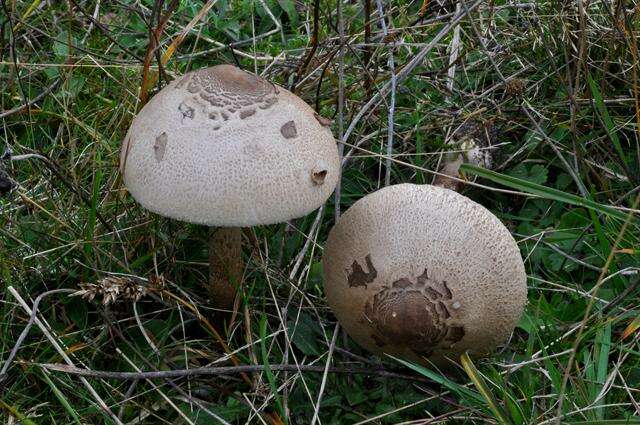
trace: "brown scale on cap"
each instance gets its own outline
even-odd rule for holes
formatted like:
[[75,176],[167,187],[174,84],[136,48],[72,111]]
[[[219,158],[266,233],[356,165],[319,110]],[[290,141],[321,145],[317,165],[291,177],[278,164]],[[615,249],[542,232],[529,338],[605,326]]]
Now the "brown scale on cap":
[[450,312],[453,303],[452,294],[446,283],[429,279],[426,268],[422,275],[418,276],[415,282],[408,278],[400,278],[371,297],[365,305],[364,314],[364,320],[369,322],[375,330],[372,337],[379,347],[383,347],[388,344],[396,346],[404,346],[420,355],[430,356],[437,347],[450,347],[464,336],[464,327],[455,323]]
[[365,287],[376,279],[377,275],[377,272],[371,261],[371,256],[367,255],[365,258],[367,269],[370,270],[366,273],[360,264],[355,259],[351,267],[351,271],[347,270],[348,272],[348,276],[347,281],[350,287],[364,286]]
[[289,139],[297,137],[297,130],[294,121],[288,121],[281,127],[280,131],[283,137],[287,139]]
[[163,160],[165,154],[168,137],[166,132],[164,132],[157,136],[155,140],[155,144],[153,145],[154,153],[157,163]]
[[[216,121],[220,116],[224,122],[237,112],[240,119],[245,119],[253,115],[259,110],[267,110],[278,102],[278,90],[275,85],[253,74],[248,73],[229,65],[221,65],[215,67],[202,69],[186,75],[175,87],[181,89],[185,88],[188,92],[198,96],[192,100],[195,105],[200,104],[210,119]],[[185,102],[180,105],[180,110],[185,116],[192,118],[194,112],[190,112],[187,116],[184,111],[193,111],[195,107]],[[201,101],[206,101],[208,105],[202,105]]]

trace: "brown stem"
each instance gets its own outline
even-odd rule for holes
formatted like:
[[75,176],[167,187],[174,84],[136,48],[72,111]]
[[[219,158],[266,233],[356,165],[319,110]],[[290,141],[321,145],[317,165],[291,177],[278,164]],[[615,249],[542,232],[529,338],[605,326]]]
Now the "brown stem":
[[445,164],[439,172],[445,175],[436,175],[432,185],[442,187],[456,191],[459,191],[460,187],[460,182],[451,178],[447,177],[448,176],[460,178],[459,171],[460,165],[464,162],[459,154],[454,161],[447,157]]
[[211,230],[209,245],[210,277],[209,291],[213,299],[212,303],[215,307],[225,309],[232,309],[237,292],[241,288],[243,271],[243,262],[241,253],[242,229],[235,227],[231,228],[219,228]]
[[371,87],[373,80],[372,76],[368,72],[369,63],[371,62],[372,53],[372,49],[370,45],[371,33],[371,7],[370,0],[364,0],[364,40],[365,44],[364,51],[364,61],[363,66],[365,70],[364,76],[365,78],[365,90],[367,94],[367,97],[369,97],[371,93]]
[[311,46],[310,49],[306,55],[301,61],[296,71],[295,77],[292,85],[291,86],[291,91],[296,94],[296,87],[298,82],[303,78],[304,74],[312,59],[318,47],[319,29],[320,0],[314,0],[313,18],[313,31],[310,42]]

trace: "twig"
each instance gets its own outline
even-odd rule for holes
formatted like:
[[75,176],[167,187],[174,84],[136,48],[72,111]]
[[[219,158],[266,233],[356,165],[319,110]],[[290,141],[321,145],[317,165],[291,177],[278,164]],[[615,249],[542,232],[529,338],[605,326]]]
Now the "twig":
[[[342,1],[338,0],[337,5],[337,12],[339,39],[340,45],[338,51],[338,131],[339,141],[342,142],[344,135],[344,48],[343,50],[345,40],[343,14],[342,7]],[[335,221],[337,222],[341,213],[341,208],[340,204],[341,200],[342,174],[340,174],[335,190],[334,199]],[[342,161],[344,154],[344,144],[339,142],[338,148],[340,161]]]
[[311,47],[304,59],[300,63],[295,75],[293,82],[290,89],[294,94],[295,92],[296,86],[304,74],[316,51],[318,46],[319,20],[319,16],[320,0],[314,0],[313,19],[313,31],[312,36],[310,41]]
[[217,2],[219,0],[208,0],[202,7],[201,9],[194,17],[180,32],[173,40],[161,57],[161,62],[163,66],[167,64],[173,54],[181,44],[187,35],[193,28],[209,11]]
[[324,213],[324,206],[321,206],[318,211],[315,219],[313,223],[309,232],[309,236],[307,237],[304,245],[297,257],[293,267],[289,275],[289,279],[293,280],[314,238],[313,236],[319,228],[319,225]]
[[[75,194],[78,195],[87,206],[92,207],[92,202],[88,195],[74,185],[59,168],[55,162],[45,155],[34,152],[28,154],[12,156],[10,150],[8,150],[9,159],[12,161],[17,161],[29,159],[37,159],[42,160],[47,167],[54,175],[60,179],[65,186]],[[109,231],[113,232],[114,228],[109,224],[101,213],[96,208],[96,217]]]
[[[36,316],[35,323],[48,339],[54,348],[69,366],[75,368],[75,365],[65,351],[40,320]],[[83,376],[80,380],[97,402],[100,407],[112,420],[116,425],[123,425],[119,418],[113,413],[91,385]],[[29,314],[34,314],[33,310],[30,308],[13,286],[9,286],[7,289],[16,299],[24,310]]]
[[73,289],[58,289],[41,293],[34,301],[29,320],[19,337],[0,371],[0,389],[3,381],[6,379],[7,375],[6,375],[9,368],[18,351],[22,345],[36,319],[39,304],[43,298],[52,295],[62,293],[72,293],[77,291]]
[[[386,152],[387,156],[385,166],[385,186],[390,185],[391,170],[393,147],[394,125],[395,100],[396,94],[396,79],[394,58],[395,40],[392,40],[388,58],[389,70],[391,76],[390,83],[391,83],[390,90],[391,94],[388,115],[388,128],[387,147]],[[380,23],[382,27],[385,40],[388,38],[389,34],[385,19],[385,16],[381,0],[376,0],[377,7],[380,18]]]
[[[448,90],[447,99],[450,100],[450,96],[453,90],[455,79],[456,65],[460,48],[460,25],[456,25],[453,32],[452,40],[450,44],[449,61],[449,67],[447,73],[447,88]],[[456,14],[460,13],[463,1],[465,0],[458,0],[456,7]],[[425,13],[428,2],[427,0],[423,5],[424,12],[421,7],[421,15]]]
[[156,355],[160,357],[161,355],[157,347],[148,335],[140,319],[137,309],[137,303],[135,300],[132,305],[135,318],[136,322],[141,333],[148,344]]
[[640,283],[640,276],[637,276],[623,291],[606,305],[601,309],[602,315],[611,310],[621,302],[626,299],[632,292],[636,290],[636,289]]
[[[482,0],[476,0],[467,10],[457,15],[434,36],[432,40],[405,65],[396,75],[396,84],[402,83],[411,73],[417,66],[421,64],[424,59],[430,52],[449,32],[453,28],[465,17],[484,1]],[[388,82],[359,110],[352,120],[344,135],[343,142],[346,142],[360,120],[371,107],[379,101],[382,97],[386,95],[390,88],[392,82]]]
[[[142,80],[139,98],[140,102],[140,107],[144,106],[148,99],[149,81],[149,70],[153,57],[156,53],[159,46],[159,40],[170,17],[173,12],[178,5],[178,0],[171,0],[171,1],[165,14],[160,17],[161,10],[164,0],[156,0],[157,13],[159,18],[157,26],[154,31],[150,29],[150,36],[149,45],[144,60],[144,64],[142,76]],[[158,64],[160,74],[162,71],[162,61],[159,57]]]
[[336,323],[333,334],[329,349],[327,356],[327,360],[325,366],[317,400],[311,425],[313,425],[317,422],[320,408],[324,391],[326,386],[327,377],[332,359],[337,337],[340,327],[339,323]]
[[[169,397],[168,398],[164,392],[163,393],[153,381],[147,379],[148,384],[164,399],[166,403],[174,409],[185,421],[187,423],[191,425],[195,425],[183,411],[173,403]],[[121,355],[133,369],[137,372],[141,372],[141,371],[132,360],[128,358],[120,349],[116,348],[117,353]]]
[[126,394],[125,392],[124,397],[120,404],[120,408],[118,414],[118,418],[121,419],[124,415],[127,400],[129,400],[133,394],[136,388],[139,381],[140,380],[133,380],[127,389]]
[[53,83],[37,96],[31,100],[26,101],[25,103],[21,105],[6,111],[0,112],[0,119],[8,117],[11,115],[22,112],[24,110],[32,106],[43,99],[56,89],[61,82],[61,78],[57,78]]
[[536,130],[542,138],[552,149],[567,171],[571,176],[583,197],[589,200],[590,196],[583,183],[573,168],[564,157],[554,142],[541,127],[539,123],[534,118],[529,111],[530,107],[523,101],[522,109],[533,124]]
[[129,55],[139,61],[142,61],[142,58],[138,56],[135,52],[128,48],[127,45],[122,43],[112,36],[112,32],[109,28],[104,25],[97,19],[89,13],[82,8],[75,0],[69,0],[71,5],[80,11],[91,23],[91,25],[95,25],[103,34],[110,41],[116,45]]
[[363,63],[364,75],[364,86],[366,93],[366,97],[370,96],[371,92],[371,87],[373,80],[368,71],[368,67],[371,61],[372,51],[372,46],[370,46],[371,30],[371,0],[363,0],[364,4],[364,41],[365,45],[364,50],[364,59]]
[[[87,369],[58,363],[53,364],[49,363],[37,364],[44,369],[85,377],[104,379],[113,379],[131,381],[143,379],[156,379],[179,378],[198,376],[216,376],[260,372],[265,370],[265,365],[249,365],[214,367],[206,367],[160,371],[134,372],[118,372]],[[426,383],[433,383],[425,378],[393,372],[382,369],[337,367],[315,366],[311,365],[277,364],[268,366],[271,371],[284,371],[324,373],[326,368],[327,373],[368,375],[409,380]]]

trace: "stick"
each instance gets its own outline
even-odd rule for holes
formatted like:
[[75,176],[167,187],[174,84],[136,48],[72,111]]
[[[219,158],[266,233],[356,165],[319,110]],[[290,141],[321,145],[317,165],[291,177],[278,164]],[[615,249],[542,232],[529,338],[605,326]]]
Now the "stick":
[[[198,376],[216,376],[260,372],[265,370],[265,365],[249,365],[214,367],[204,367],[188,369],[182,369],[163,371],[127,372],[100,371],[76,367],[72,365],[44,363],[37,365],[47,370],[54,371],[85,377],[104,379],[113,379],[131,381],[143,379],[155,379],[178,378]],[[307,372],[324,373],[326,368],[328,373],[372,375],[390,378],[397,378],[426,383],[433,383],[425,378],[388,371],[383,369],[332,367],[307,365],[283,364],[269,365],[269,370],[276,371]]]
[[[445,37],[451,29],[455,27],[464,17],[482,3],[484,0],[477,0],[463,12],[457,15],[445,26],[435,36],[424,48],[413,57],[413,59],[396,74],[396,84],[399,84],[407,78],[414,69],[418,66],[441,39]],[[354,117],[343,137],[345,143],[357,124],[364,115],[372,106],[378,102],[380,98],[386,95],[390,88],[392,82],[388,82],[362,107]]]
[[[76,368],[73,362],[69,357],[53,336],[39,319],[35,316],[35,323],[45,335],[55,349],[65,361],[69,367]],[[106,413],[107,413],[113,422],[118,425],[124,425],[112,411],[108,407],[88,381],[82,376],[80,380],[97,402],[101,409]],[[29,314],[34,314],[33,310],[29,307],[25,301],[15,289],[12,285],[7,288],[25,311]]]
[[332,359],[337,337],[340,327],[339,323],[336,323],[333,334],[331,342],[327,356],[327,360],[323,373],[322,380],[314,413],[312,420],[311,425],[315,425],[318,420],[320,407],[321,406],[322,398],[325,389],[327,377]]
[[[394,123],[395,101],[397,82],[397,78],[395,73],[394,50],[396,41],[392,40],[388,60],[390,75],[391,73],[390,88],[391,94],[388,115],[388,130],[387,147],[386,152],[387,156],[385,166],[385,186],[390,185],[391,170],[393,147]],[[384,38],[387,40],[389,35],[381,0],[376,0],[377,7],[380,18],[380,22],[383,30]],[[392,21],[390,17],[390,24]]]
[[20,347],[21,347],[36,319],[39,304],[44,297],[59,293],[71,293],[76,292],[76,290],[70,289],[58,289],[56,290],[48,291],[41,294],[34,301],[29,320],[27,324],[21,333],[15,345],[11,351],[0,372],[0,384],[4,381],[7,372]]

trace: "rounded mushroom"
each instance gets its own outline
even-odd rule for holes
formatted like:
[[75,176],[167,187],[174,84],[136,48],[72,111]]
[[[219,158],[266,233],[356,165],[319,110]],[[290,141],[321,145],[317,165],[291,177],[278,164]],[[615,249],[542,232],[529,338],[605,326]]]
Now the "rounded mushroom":
[[441,187],[425,185],[401,184],[384,188],[357,201],[339,220],[330,233],[324,250],[323,263],[326,296],[329,304],[339,321],[353,339],[363,347],[379,355],[386,354],[425,364],[447,365],[449,359],[455,361],[466,350],[475,355],[483,355],[508,338],[522,314],[526,301],[526,274],[518,246],[504,225],[486,208],[455,192]]
[[136,200],[147,209],[164,216],[193,223],[233,228],[214,232],[211,243],[212,283],[217,305],[229,307],[235,296],[235,286],[229,281],[241,279],[242,266],[239,260],[241,234],[239,227],[278,223],[306,215],[323,204],[335,188],[340,171],[338,150],[330,129],[304,101],[287,90],[230,65],[220,65],[190,72],[170,83],[152,98],[135,117],[123,143],[120,160],[125,185]]

